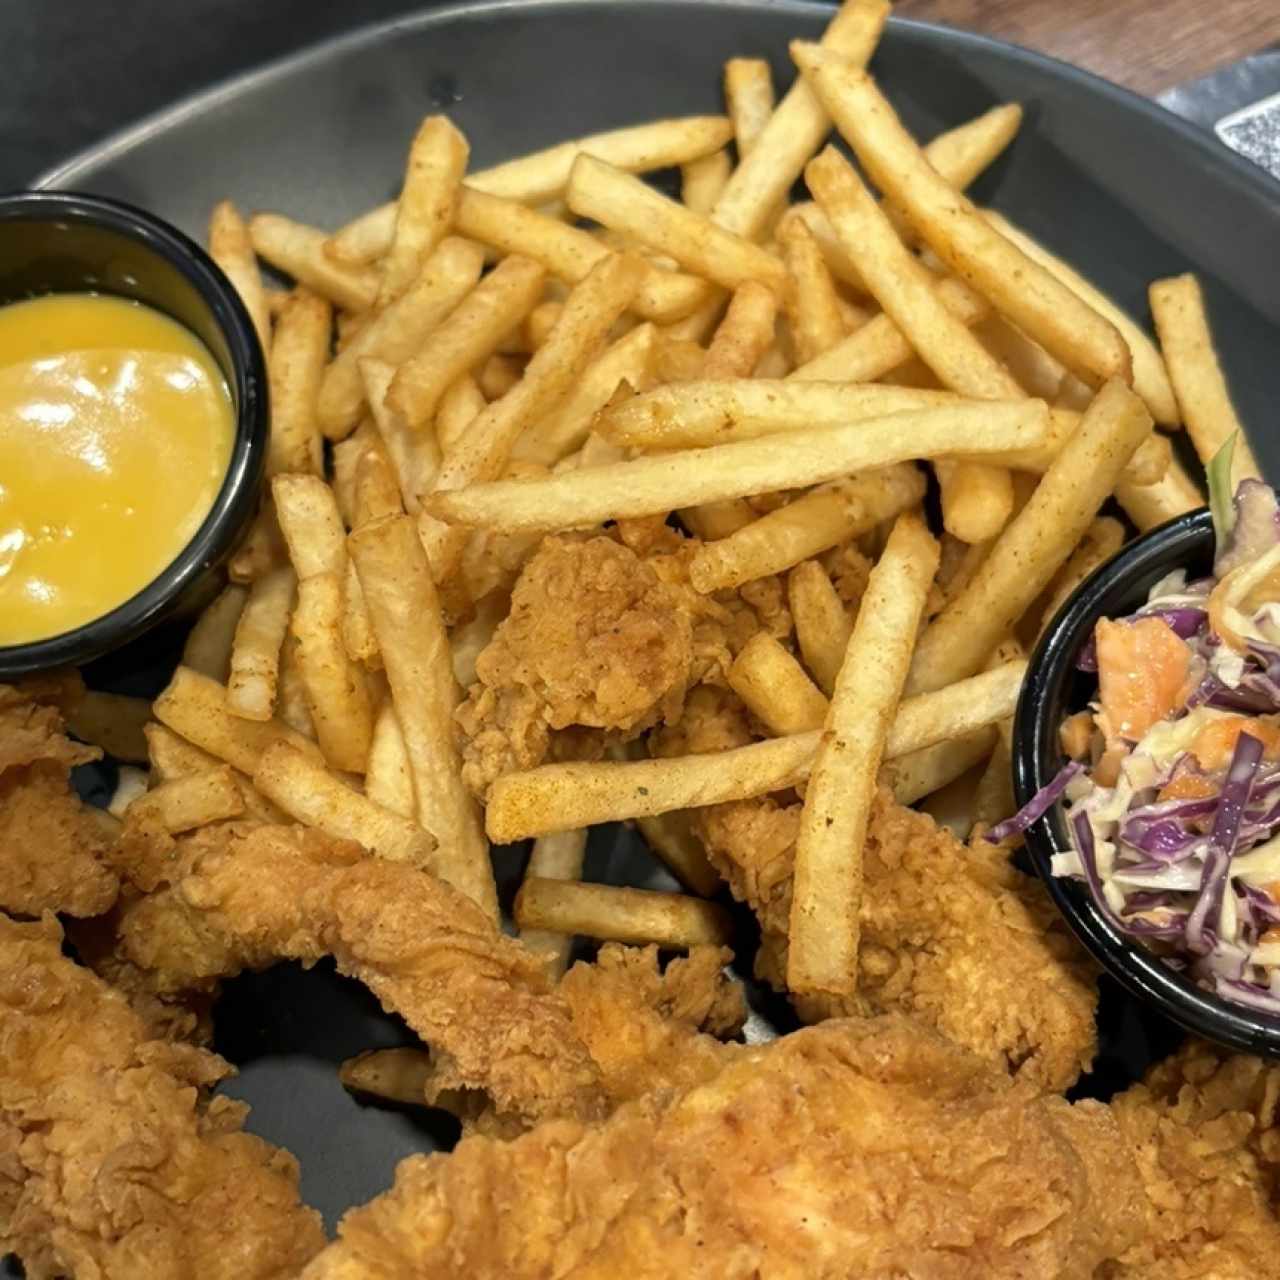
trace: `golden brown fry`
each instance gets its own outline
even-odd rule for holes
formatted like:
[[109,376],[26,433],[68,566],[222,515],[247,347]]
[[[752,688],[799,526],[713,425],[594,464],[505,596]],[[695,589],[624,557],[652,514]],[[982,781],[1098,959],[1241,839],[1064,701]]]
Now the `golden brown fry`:
[[1116,303],[1068,264],[1003,215],[989,208],[983,214],[1000,232],[1030,258],[1044,267],[1095,310],[1113,323],[1121,333],[1130,351],[1133,364],[1133,387],[1146,403],[1157,424],[1169,427],[1176,426],[1180,421],[1179,409],[1161,353],[1147,333]]
[[451,450],[463,434],[486,408],[486,400],[472,375],[465,374],[450,386],[441,397],[436,415],[436,435],[441,452]]
[[826,570],[816,560],[806,560],[792,568],[788,578],[788,601],[802,658],[820,688],[830,697],[852,632],[853,623]]
[[1123,477],[1116,485],[1116,498],[1140,532],[1146,532],[1180,515],[1203,506],[1205,500],[1199,487],[1190,477],[1177,459],[1172,459],[1164,476],[1154,484],[1142,485]]
[[714,895],[721,883],[720,875],[710,863],[701,840],[693,829],[690,813],[682,811],[637,818],[636,826],[649,848],[686,889],[703,897]]
[[249,315],[265,356],[271,346],[271,320],[265,292],[248,229],[239,211],[231,201],[225,200],[217,204],[211,213],[208,231],[209,254],[231,282]]
[[272,481],[272,494],[280,527],[299,580],[325,573],[344,575],[346,562],[345,533],[334,490],[318,475],[279,475]]
[[[743,156],[711,216],[722,227],[750,240],[759,239],[775,210],[783,204],[791,188],[830,129],[832,121],[825,107],[804,79],[798,76],[747,154]],[[865,66],[872,56],[891,8],[888,0],[846,0],[833,17],[822,38],[822,48],[854,67]]]
[[322,432],[328,439],[342,439],[356,426],[366,400],[376,413],[383,406],[369,395],[360,375],[360,361],[371,358],[395,367],[416,354],[436,330],[478,283],[483,266],[483,251],[475,243],[452,236],[444,238],[423,264],[419,275],[397,299],[374,315],[355,337],[347,343],[324,372],[316,407]]
[[857,472],[911,459],[953,455],[962,449],[969,456],[1040,442],[1045,434],[1048,412],[1043,402],[1023,401],[1012,404],[960,404],[851,424],[790,433],[784,449],[769,440],[749,441],[638,459],[534,480],[480,484],[451,493],[437,493],[424,500],[424,511],[454,523],[515,531],[583,527],[610,519],[666,513],[672,509],[817,484]]
[[636,889],[527,877],[517,896],[513,913],[521,931],[532,929],[642,945],[653,944],[678,950],[703,945],[724,945],[731,936],[730,919],[723,907],[695,897]]
[[491,354],[504,336],[517,326],[539,299],[545,279],[545,268],[528,258],[512,254],[487,275],[452,313],[449,324],[433,332],[419,353],[400,366],[385,399],[388,407],[417,431],[427,426],[446,390]]
[[997,726],[997,738],[988,763],[977,783],[973,794],[972,815],[974,821],[990,826],[1010,817],[1016,812],[1017,807],[1012,784],[1012,719],[1006,719]]
[[242,773],[251,777],[265,748],[278,741],[286,741],[313,757],[318,755],[316,745],[278,720],[263,722],[248,721],[232,715],[226,708],[226,691],[223,685],[184,666],[179,666],[165,690],[156,698],[152,709],[156,719],[186,740],[217,758],[233,765]]
[[255,252],[273,266],[335,305],[356,312],[371,309],[377,298],[380,278],[377,271],[369,267],[344,265],[327,256],[324,249],[326,237],[324,232],[276,214],[261,213],[254,216],[249,223],[249,231]]
[[771,733],[778,737],[822,728],[829,702],[788,650],[768,632],[759,631],[744,645],[727,673],[727,683]]
[[373,708],[364,672],[350,659],[343,641],[343,578],[334,572],[323,572],[298,579],[297,598],[290,629],[297,645],[297,660],[319,746],[326,760],[336,769],[357,774],[365,768],[373,729]]
[[245,810],[245,800],[237,783],[235,771],[229,766],[223,765],[165,782],[148,791],[129,807],[129,820],[157,824],[169,833],[174,834],[240,816]]
[[918,515],[900,515],[871,576],[837,681],[806,790],[796,848],[786,984],[791,991],[853,994],[857,986],[859,919],[862,894],[862,851],[879,768],[902,694],[924,608],[939,559],[939,547]]
[[891,760],[882,767],[880,782],[889,788],[898,803],[907,807],[935,793],[975,767],[990,755],[998,738],[997,729],[989,725],[961,736]]
[[900,210],[948,267],[989,299],[997,309],[1093,386],[1112,378],[1128,379],[1132,372],[1128,348],[1116,327],[989,225],[972,204],[933,169],[868,75],[833,59],[817,46],[793,41],[792,56],[825,105],[871,179]]
[[1152,282],[1149,292],[1152,314],[1184,425],[1200,460],[1206,465],[1233,434],[1238,433],[1232,459],[1231,482],[1233,492],[1240,479],[1261,477],[1246,434],[1234,408],[1215,349],[1200,284],[1193,274]]
[[410,1105],[425,1106],[425,1090],[432,1073],[430,1054],[425,1050],[414,1046],[366,1051],[346,1061],[339,1068],[339,1079],[343,1086],[351,1091]]
[[245,587],[233,584],[225,587],[199,616],[188,635],[184,645],[182,661],[185,666],[216,681],[223,682],[227,679],[235,633],[248,593]]
[[277,718],[306,739],[314,743],[316,738],[315,728],[298,660],[298,647],[295,637],[289,632],[282,647],[277,694]]
[[64,708],[65,722],[70,733],[82,741],[100,748],[116,760],[134,763],[144,762],[149,758],[143,728],[150,719],[150,703],[147,699],[85,689]]
[[370,449],[362,455],[357,463],[356,476],[355,509],[351,527],[355,528],[384,516],[402,514],[404,510],[395,468],[388,454]]
[[732,170],[732,163],[727,151],[721,150],[707,156],[688,162],[681,167],[681,201],[688,208],[698,214],[707,215],[723,190]]
[[406,291],[418,277],[424,263],[450,228],[458,189],[467,166],[470,149],[466,139],[446,117],[437,115],[425,118],[411,144],[402,188],[397,204],[393,237],[383,262],[378,307],[386,307]]
[[[581,879],[588,833],[585,828],[550,834],[538,838],[534,843],[525,872],[525,878],[573,882]],[[565,971],[572,946],[572,935],[532,927],[520,929],[521,942],[546,956],[548,968],[554,978],[559,978]]]
[[929,625],[918,645],[908,686],[913,694],[942,687],[977,671],[991,650],[1045,587],[1070,554],[1121,475],[1125,463],[1153,427],[1143,402],[1118,380],[1103,388],[1022,510],[1007,527],[966,588]]
[[484,362],[475,376],[480,389],[488,401],[496,400],[507,394],[520,380],[523,363],[515,358],[495,353]]
[[471,897],[496,920],[496,896],[488,850],[475,805],[463,784],[452,715],[458,700],[447,638],[430,567],[411,517],[392,517],[365,526],[351,535],[349,543],[373,623],[410,763],[419,822],[437,838],[437,874]]
[[872,531],[877,525],[922,502],[925,492],[925,477],[918,467],[906,463],[873,470],[819,487],[761,517],[731,535],[699,548],[690,563],[690,582],[704,594],[783,571],[830,548]]
[[704,504],[700,507],[683,509],[678,512],[679,518],[687,529],[696,537],[706,543],[727,537],[750,524],[758,517],[754,509],[744,498]]
[[[496,480],[505,468],[520,434],[563,401],[600,348],[612,326],[631,301],[645,270],[640,260],[630,255],[613,255],[597,264],[565,301],[564,309],[548,339],[530,361],[523,376],[508,394],[489,406],[444,459],[435,482],[435,499],[445,498],[452,491]],[[428,515],[426,499],[418,527],[434,573],[441,582],[454,570],[466,537]]]
[[393,703],[388,699],[382,705],[377,716],[365,771],[365,793],[369,800],[392,812],[409,819],[416,818],[416,805],[407,749]]
[[324,369],[329,356],[333,310],[325,299],[304,289],[295,290],[276,320],[269,370],[270,381],[271,432],[267,466],[269,476],[287,472],[320,474],[324,468],[317,415],[317,400]]
[[296,577],[292,567],[284,566],[259,578],[251,587],[236,627],[227,682],[227,708],[234,714],[250,720],[269,721],[274,713],[281,647],[287,632],[296,589]]
[[1075,550],[1050,585],[1045,605],[1041,615],[1040,630],[1045,628],[1070,596],[1093,572],[1118,552],[1126,540],[1126,532],[1121,522],[1111,517],[1102,516],[1092,522]]
[[[388,410],[384,399],[395,373],[394,367],[379,360],[367,358],[359,361],[359,372],[372,413],[374,424],[381,439],[400,494],[400,505],[411,513],[416,513],[418,506],[418,494],[433,481],[439,463],[439,451],[435,432],[417,432],[408,428],[402,419]],[[356,482],[358,486],[361,463],[366,455],[362,453],[356,463]]]
[[755,146],[773,113],[775,106],[775,95],[770,67],[764,58],[730,58],[725,64],[723,88],[728,115],[733,124],[734,140],[740,160],[745,158]]
[[126,812],[133,803],[147,792],[149,783],[147,772],[139,768],[123,765],[118,769],[116,784],[106,807],[106,812],[116,819],[123,819]]
[[803,221],[796,218],[778,230],[789,277],[784,298],[797,364],[807,363],[834,347],[844,338],[846,332],[838,294],[817,242]]
[[662,254],[668,255],[694,274],[733,290],[751,279],[764,284],[780,295],[785,283],[785,271],[778,259],[763,249],[715,224],[709,217],[695,213],[658,193],[639,179],[585,155],[575,161],[566,196],[570,208],[579,215],[590,218]]
[[759,362],[774,340],[778,298],[774,291],[759,282],[749,281],[733,292],[723,319],[716,330],[708,350],[702,373],[703,378],[710,381],[749,378]]

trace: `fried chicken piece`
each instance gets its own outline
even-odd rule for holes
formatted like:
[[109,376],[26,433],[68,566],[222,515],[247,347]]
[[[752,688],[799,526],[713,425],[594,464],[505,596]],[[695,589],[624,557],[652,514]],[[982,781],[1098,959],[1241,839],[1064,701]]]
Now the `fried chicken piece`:
[[[579,976],[554,989],[540,955],[500,933],[471,901],[430,875],[409,866],[374,859],[352,843],[333,841],[301,827],[227,825],[180,839],[171,883],[121,908],[118,945],[124,958],[153,974],[157,992],[174,992],[287,958],[309,963],[333,955],[341,971],[364,982],[387,1009],[401,1015],[431,1047],[433,1091],[483,1090],[497,1114],[520,1125],[555,1115],[599,1119],[643,1080],[659,1088],[697,1052],[698,1021],[723,1027],[732,997],[724,995],[718,974],[722,959],[691,961],[658,979],[655,952],[639,960],[610,960],[598,978]],[[633,1024],[636,1049],[605,1043],[595,1026]],[[633,1056],[662,1045],[668,1050],[652,1062],[638,1063]],[[592,1056],[597,1043],[608,1049],[607,1061]]]
[[1192,1041],[1171,1058],[1155,1067],[1144,1082],[1119,1095],[1111,1104],[1116,1120],[1135,1154],[1148,1205],[1145,1239],[1102,1273],[1117,1280],[1190,1280],[1208,1277],[1235,1280],[1276,1274],[1280,1250],[1280,1128],[1276,1125],[1280,1098],[1280,1067],[1249,1055],[1233,1054],[1200,1041]]
[[156,1040],[119,993],[61,954],[61,931],[50,915],[41,922],[21,924],[0,916],[0,1256],[12,1251],[20,1257],[31,1280],[69,1275],[125,1280],[141,1277],[199,1276],[208,1280],[277,1280],[291,1275],[325,1244],[319,1216],[298,1201],[296,1161],[240,1129],[247,1108],[226,1098],[208,1097],[209,1088],[233,1072],[225,1061],[201,1050]]
[[[797,1001],[799,1012],[809,1021],[835,1013],[909,1012],[958,1044],[996,1061],[1044,1091],[1065,1090],[1093,1060],[1096,994],[1091,966],[1073,946],[1035,882],[1011,870],[1002,882],[988,863],[972,862],[965,848],[927,816],[899,806],[883,788],[872,811],[866,847],[857,998],[847,1002]],[[760,977],[783,987],[795,844],[801,805],[767,797],[701,810],[696,821],[711,860],[727,879],[735,896],[750,905],[762,921],[763,941],[757,967]]]
[[119,880],[102,861],[117,825],[110,816],[86,806],[69,786],[70,767],[101,758],[100,750],[71,742],[64,733],[58,708],[36,699],[55,691],[53,686],[0,686],[0,909],[23,916],[37,916],[47,910],[88,917],[107,910],[115,899]]
[[670,1277],[755,1280],[759,1277],[911,1277],[915,1280],[1016,1277],[1082,1277],[1133,1242],[1138,1224],[1127,1206],[1141,1193],[1112,1117],[1100,1105],[1041,1098],[961,1049],[899,1018],[832,1022],[732,1056],[713,1079],[680,1095],[649,1094],[594,1128],[571,1122],[550,1122],[509,1143],[468,1137],[450,1155],[415,1156],[401,1163],[393,1190],[345,1217],[335,1242],[305,1269],[304,1280],[390,1280],[407,1277],[599,1280],[621,1274],[643,1280]]

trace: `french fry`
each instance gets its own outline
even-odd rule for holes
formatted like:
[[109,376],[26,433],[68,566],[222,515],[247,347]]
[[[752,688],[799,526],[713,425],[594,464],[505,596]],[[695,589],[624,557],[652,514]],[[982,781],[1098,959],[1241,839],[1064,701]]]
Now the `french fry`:
[[678,894],[529,877],[524,882],[515,901],[514,915],[520,931],[537,930],[643,945],[654,944],[667,948],[686,949],[701,945],[724,945],[731,937],[731,923],[725,908],[702,899]]
[[233,584],[245,585],[284,562],[285,550],[272,505],[265,500],[260,506],[248,532],[228,562],[227,569],[228,577]]
[[325,573],[335,574],[341,580],[346,564],[345,533],[334,490],[319,477],[307,475],[280,475],[272,481],[272,494],[281,530],[288,548],[289,556],[299,580]]
[[[879,313],[824,354],[794,370],[789,376],[794,381],[830,381],[869,382],[885,377],[911,359],[914,352],[908,339],[889,316]],[[966,326],[974,325],[991,314],[990,305],[970,288],[954,277],[938,280],[935,288],[944,306]]]
[[[641,173],[677,166],[717,151],[732,139],[732,125],[723,115],[660,120],[576,139],[467,175],[467,188],[534,207],[556,199],[563,193],[574,161],[581,153],[593,154],[628,172]],[[337,261],[355,264],[371,263],[387,252],[395,230],[396,202],[392,201],[356,218],[326,243],[326,252]]]
[[[571,882],[581,879],[588,832],[584,829],[545,835],[534,842],[525,873],[526,878]],[[554,979],[563,976],[572,946],[572,935],[535,928],[521,928],[521,942],[546,956],[549,971]]]
[[743,646],[727,673],[727,683],[773,735],[782,736],[822,728],[829,702],[788,650],[768,632],[759,631]]
[[788,279],[784,299],[797,363],[803,364],[818,357],[838,344],[845,337],[845,326],[835,285],[816,240],[802,220],[792,220],[778,230],[788,272]]
[[157,784],[219,768],[220,762],[218,758],[189,742],[163,724],[152,721],[144,726],[143,732],[147,746],[147,760],[151,776]]
[[762,248],[718,226],[709,217],[697,214],[664,196],[637,178],[584,154],[575,162],[566,195],[570,209],[580,216],[589,217],[655,251],[669,256],[692,273],[733,290],[751,279],[763,283],[780,295],[785,284],[785,271],[779,260]]
[[1246,434],[1234,409],[1227,384],[1218,360],[1199,282],[1193,274],[1153,282],[1149,290],[1152,314],[1182,418],[1197,455],[1206,465],[1233,434],[1238,434],[1232,459],[1231,482],[1233,490],[1242,478],[1260,478],[1260,473]]
[[447,389],[440,399],[436,417],[436,434],[441,452],[450,450],[486,407],[486,401],[474,378],[468,374],[462,376]]
[[949,268],[986,297],[1003,314],[1091,385],[1099,385],[1111,378],[1130,379],[1132,371],[1128,348],[1115,326],[993,228],[970,202],[934,170],[867,74],[833,60],[821,48],[798,41],[792,44],[793,58],[822,101],[873,182],[901,210],[927,244]]
[[430,835],[414,821],[386,809],[347,785],[320,763],[284,743],[276,743],[265,751],[252,779],[258,790],[295,820],[336,838],[356,841],[376,855],[391,861],[406,862],[427,870],[435,870],[435,843]]
[[759,282],[749,281],[733,292],[723,319],[717,328],[708,350],[702,373],[703,378],[712,381],[734,378],[748,379],[774,340],[778,299],[773,291]]
[[970,186],[1007,148],[1019,131],[1023,117],[1023,109],[1018,103],[1001,103],[967,122],[938,135],[924,147],[924,153],[931,166],[954,187],[963,190]]
[[317,403],[317,414],[323,435],[334,440],[343,438],[357,425],[366,400],[376,413],[382,405],[370,398],[360,375],[360,362],[370,358],[394,367],[412,357],[477,284],[483,267],[483,251],[475,243],[452,236],[444,238],[423,264],[419,275],[397,299],[374,315],[354,339],[347,343],[324,372]]
[[227,710],[225,686],[184,666],[178,666],[169,684],[153,703],[153,713],[159,721],[181,737],[218,759],[230,764],[246,775],[252,776],[259,759],[268,746],[279,741],[286,741],[312,757],[318,756],[316,745],[278,720],[263,722],[250,721],[234,716]]
[[595,417],[610,401],[621,384],[625,383],[637,391],[646,390],[652,381],[651,370],[656,331],[651,324],[642,324],[631,330],[605,350],[590,363],[559,405],[543,418],[527,427],[515,442],[511,456],[513,463],[533,463],[551,466],[581,447],[591,430]]
[[314,744],[316,738],[315,727],[298,659],[298,646],[294,635],[287,633],[282,647],[277,694],[277,719]]
[[498,400],[519,383],[522,371],[522,363],[514,358],[495,353],[484,362],[475,376],[479,388],[488,401]]
[[349,658],[343,640],[343,577],[329,570],[298,578],[296,603],[290,627],[297,644],[297,659],[318,743],[325,760],[335,769],[358,774],[366,765],[373,729],[373,710],[364,672]]
[[757,518],[757,513],[745,499],[733,499],[725,501],[708,503],[699,507],[682,509],[678,513],[680,520],[691,534],[705,542],[715,541],[727,537],[750,524]]
[[416,818],[416,806],[407,750],[394,706],[389,700],[384,702],[377,715],[365,772],[365,794],[369,800],[387,810],[409,819]]
[[390,515],[399,515],[404,511],[398,478],[390,457],[384,452],[369,450],[362,455],[357,463],[355,505],[352,527],[357,528],[365,523]]
[[330,482],[342,524],[349,526],[354,522],[356,485],[356,476],[360,459],[370,449],[383,447],[376,427],[371,419],[365,418],[350,436],[333,444],[331,454]]
[[490,355],[504,336],[517,326],[539,299],[545,279],[545,268],[532,260],[515,254],[505,259],[475,287],[451,315],[449,324],[433,332],[419,353],[400,366],[386,396],[386,404],[411,427],[420,431],[429,423],[445,390]]
[[148,773],[140,768],[123,765],[118,769],[116,784],[105,810],[114,818],[123,819],[130,805],[147,792],[149,783]]
[[709,861],[702,842],[693,830],[689,813],[680,811],[638,818],[635,825],[649,848],[686,889],[703,897],[714,895],[721,883],[721,877]]
[[824,551],[859,536],[923,501],[926,481],[920,469],[909,464],[897,464],[826,484],[763,516],[733,534],[698,549],[689,565],[690,582],[703,595],[785,570]]
[[349,544],[372,620],[410,764],[419,822],[437,838],[437,873],[469,896],[497,919],[497,903],[489,854],[474,801],[463,785],[452,716],[458,699],[446,633],[430,567],[412,519],[403,515],[366,525],[350,535]]
[[[518,204],[464,187],[458,200],[457,231],[509,254],[520,254],[543,265],[549,273],[571,285],[581,282],[595,265],[610,255],[611,250],[592,234]],[[707,286],[696,278],[648,265],[631,305],[637,315],[653,320],[672,320],[689,313],[705,296]]]
[[469,159],[469,146],[464,136],[445,116],[433,115],[424,120],[411,143],[402,189],[396,205],[396,219],[392,240],[383,263],[378,305],[384,308],[405,292],[418,277],[423,264],[448,231],[453,218],[455,199]]
[[681,166],[681,202],[696,214],[708,215],[726,185],[732,169],[732,163],[727,151],[722,150],[689,162]]
[[456,682],[460,690],[466,691],[476,678],[476,659],[491,641],[498,626],[506,616],[510,602],[505,593],[498,591],[489,594],[477,602],[473,616],[454,628],[450,634],[451,662]]
[[685,507],[816,484],[909,459],[994,452],[1042,439],[1048,412],[1042,402],[1024,401],[1012,404],[960,404],[850,424],[789,433],[781,446],[768,438],[648,457],[532,480],[479,484],[450,493],[437,493],[424,500],[424,511],[453,523],[513,531],[584,527],[611,519],[658,514]]
[[972,804],[973,821],[991,826],[1013,815],[1017,808],[1012,783],[1012,720],[1008,719],[997,725],[997,738],[988,763],[975,789]]
[[326,237],[323,231],[275,214],[259,213],[250,220],[249,231],[253,246],[258,255],[302,285],[339,307],[358,312],[370,309],[376,302],[380,280],[379,273],[370,267],[344,265],[327,255],[324,248]]
[[264,354],[271,349],[271,320],[261,276],[247,227],[239,211],[231,201],[224,200],[215,206],[210,218],[208,236],[210,256],[231,282],[250,317]]
[[150,705],[147,699],[91,690],[86,690],[65,708],[66,725],[74,736],[82,741],[101,748],[106,754],[120,761],[135,763],[143,763],[149,758],[143,728],[151,718]]
[[992,357],[1004,366],[1027,395],[1053,402],[1057,397],[1068,374],[1064,366],[1039,345],[1024,335],[1001,316],[994,314],[972,328],[974,335]]
[[[612,255],[598,264],[571,292],[552,334],[529,362],[524,375],[508,394],[489,406],[445,458],[435,481],[435,497],[495,480],[501,475],[522,432],[561,404],[606,339],[609,330],[633,298],[644,270],[640,260],[630,255]],[[465,537],[429,517],[426,498],[418,529],[434,572],[441,581],[448,577],[461,553]]]
[[245,803],[233,769],[225,764],[205,771],[163,782],[134,801],[129,810],[129,818],[155,823],[172,835],[239,816],[245,812]]
[[1165,475],[1155,483],[1142,485],[1124,477],[1116,484],[1116,498],[1140,532],[1146,532],[1180,515],[1203,506],[1205,501],[1200,489],[1177,460],[1173,458]]
[[[418,510],[418,493],[432,483],[439,464],[439,450],[435,432],[413,432],[401,419],[386,408],[385,397],[395,373],[394,367],[372,357],[359,361],[359,370],[375,426],[381,438],[400,493],[400,505],[412,514]],[[362,455],[356,466],[356,481],[358,485]]]
[[881,760],[904,687],[915,641],[939,558],[939,548],[918,515],[900,515],[872,574],[837,681],[806,789],[796,847],[786,984],[792,992],[850,994],[856,989],[862,889],[862,853]]
[[794,623],[797,641],[804,663],[823,692],[830,696],[852,632],[852,621],[826,570],[815,560],[805,560],[793,568],[788,576],[788,602]]
[[184,644],[182,661],[185,666],[216,681],[223,682],[227,679],[235,632],[248,595],[247,588],[232,584],[225,587],[197,618]]
[[537,305],[527,316],[523,326],[525,343],[530,353],[537,350],[545,341],[562,311],[562,303],[555,300],[548,300]]
[[230,659],[227,687],[227,708],[233,714],[250,720],[270,721],[274,714],[281,648],[287,631],[296,588],[296,577],[291,567],[284,566],[261,577],[252,585],[237,624]]
[[339,1071],[339,1079],[343,1086],[351,1091],[409,1105],[424,1106],[427,1085],[433,1074],[429,1052],[416,1046],[366,1051],[344,1062]]
[[733,126],[734,140],[740,159],[744,159],[755,146],[773,113],[775,106],[775,95],[770,67],[766,60],[758,58],[731,58],[725,63],[723,90],[728,114]]
[[1050,585],[1040,621],[1040,632],[1046,627],[1069,597],[1093,572],[1118,552],[1126,540],[1125,530],[1121,522],[1111,517],[1102,516],[1092,522],[1077,547]]
[[1027,503],[1001,535],[967,587],[930,623],[917,648],[907,689],[913,694],[937,688],[976,672],[993,647],[1039,595],[1071,553],[1123,472],[1124,464],[1152,429],[1152,420],[1142,401],[1118,380],[1108,384],[1098,395]]
[[329,355],[333,311],[326,299],[305,290],[295,290],[281,311],[276,322],[269,365],[271,428],[267,468],[269,475],[291,472],[320,474],[324,468],[317,415],[317,400],[324,368]]
[[1053,254],[1030,235],[995,210],[987,209],[983,214],[993,226],[1024,253],[1054,275],[1086,303],[1113,323],[1122,335],[1131,353],[1133,372],[1133,387],[1143,399],[1157,424],[1168,427],[1176,426],[1180,421],[1179,409],[1163,358],[1153,341],[1128,313],[1068,264]]
[[[767,124],[741,161],[712,213],[713,220],[722,227],[752,241],[758,238],[831,128],[831,116],[808,83],[799,76],[770,117]],[[874,52],[890,10],[889,0],[844,0],[822,37],[822,48],[854,67],[865,66]]]
[[881,770],[879,782],[888,787],[899,805],[909,806],[945,787],[990,756],[998,737],[994,726],[986,726],[960,737],[930,746],[888,762]]
[[[778,737],[727,751],[628,762],[551,764],[499,777],[491,786],[484,820],[491,838],[498,843],[509,843],[549,832],[645,817],[750,798],[793,787],[807,778],[822,731]],[[983,673],[939,690],[902,701],[884,747],[887,760],[910,755],[988,727],[1013,714],[1025,667],[1024,663]]]
[[664,449],[694,448],[753,439],[783,432],[827,426],[837,426],[896,413],[960,404],[961,399],[952,393],[873,384],[754,379],[741,375],[721,381],[704,380],[659,386],[610,407],[599,417],[596,429],[607,438],[627,448]]

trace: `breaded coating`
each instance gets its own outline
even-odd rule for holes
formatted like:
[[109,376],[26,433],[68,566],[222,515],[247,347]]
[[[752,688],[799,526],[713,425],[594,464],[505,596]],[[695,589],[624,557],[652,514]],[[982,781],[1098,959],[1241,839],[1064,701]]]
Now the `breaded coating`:
[[[341,971],[364,982],[388,1010],[399,1013],[432,1048],[432,1090],[481,1090],[488,1094],[496,1114],[521,1125],[557,1115],[596,1120],[638,1088],[665,1085],[668,1073],[682,1073],[702,1038],[714,1054],[720,1042],[699,1035],[698,1025],[731,1026],[736,997],[724,991],[719,951],[658,978],[656,950],[623,959],[611,952],[599,974],[570,972],[560,989],[553,987],[541,955],[499,932],[474,904],[438,879],[407,865],[376,860],[358,847],[299,827],[226,825],[181,839],[170,885],[122,907],[119,920],[119,948],[126,960],[152,973],[158,992],[173,992],[286,958],[310,962],[332,954]],[[599,1026],[632,1026],[631,1049],[600,1037]],[[666,1049],[651,1062],[639,1059],[658,1046]]]
[[[1096,992],[1091,965],[1065,932],[1037,883],[1011,870],[1000,884],[988,863],[971,859],[964,847],[926,815],[898,806],[882,788],[871,815],[865,852],[858,994],[854,1002],[801,1001],[797,1007],[807,1021],[835,1013],[905,1012],[1046,1091],[1063,1091],[1089,1066],[1096,1048]],[[712,861],[727,879],[735,896],[748,903],[762,920],[763,942],[757,964],[759,976],[781,987],[785,969],[794,849],[801,806],[767,797],[700,810],[696,823]]]
[[233,1071],[226,1062],[202,1050],[156,1040],[120,994],[61,954],[61,932],[53,918],[21,924],[0,916],[0,1254],[17,1253],[30,1280],[67,1276],[120,1280],[198,1276],[205,1280],[285,1280],[325,1244],[319,1216],[299,1202],[297,1168],[293,1157],[240,1130],[247,1107],[207,1091]]
[[50,691],[34,684],[26,686],[0,685],[0,910],[35,918],[46,910],[88,917],[108,910],[118,893],[118,879],[102,860],[114,834],[114,819],[84,804],[70,787],[69,768],[101,758],[100,750],[69,741],[63,731],[62,717],[56,706],[35,699]]
[[[466,1275],[477,1280],[568,1280],[791,1277],[824,1278],[912,1276],[913,1280],[1019,1277],[1088,1277],[1098,1263],[1132,1244],[1138,1221],[1126,1208],[1141,1192],[1136,1180],[1111,1177],[1124,1164],[1120,1134],[1104,1107],[1041,1098],[975,1057],[902,1019],[837,1020],[735,1055],[713,1079],[680,1095],[653,1094],[621,1108],[601,1127],[555,1121],[507,1143],[469,1137],[449,1156],[412,1157],[401,1164],[393,1190],[343,1219],[339,1239],[306,1268],[304,1280],[402,1280]],[[1082,1157],[1076,1137],[1087,1138],[1090,1150]]]
[[1193,1040],[1175,1055],[1152,1070],[1144,1082],[1117,1096],[1111,1108],[1135,1156],[1148,1203],[1145,1239],[1101,1273],[1115,1280],[1251,1280],[1280,1273],[1280,1066]]

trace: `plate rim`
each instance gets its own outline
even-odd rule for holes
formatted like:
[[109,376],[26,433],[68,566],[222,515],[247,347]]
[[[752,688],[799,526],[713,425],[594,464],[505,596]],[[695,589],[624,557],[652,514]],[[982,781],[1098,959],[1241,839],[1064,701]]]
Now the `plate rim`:
[[[30,189],[72,189],[81,171],[118,158],[162,134],[257,87],[288,76],[308,63],[341,57],[345,52],[381,42],[401,30],[418,31],[458,20],[516,11],[537,13],[568,9],[605,9],[623,4],[636,9],[669,6],[674,0],[459,0],[363,25],[311,43],[194,92],[111,133],[33,177]],[[982,49],[1018,59],[1051,76],[1066,79],[1177,134],[1218,171],[1213,177],[1231,176],[1254,190],[1258,198],[1280,209],[1280,180],[1224,145],[1214,133],[1180,117],[1158,102],[1064,59],[993,36],[936,23],[890,15],[888,28],[914,31],[943,40],[952,47]],[[789,11],[811,17],[830,15],[833,5],[816,0],[682,0],[705,8],[776,13]]]

